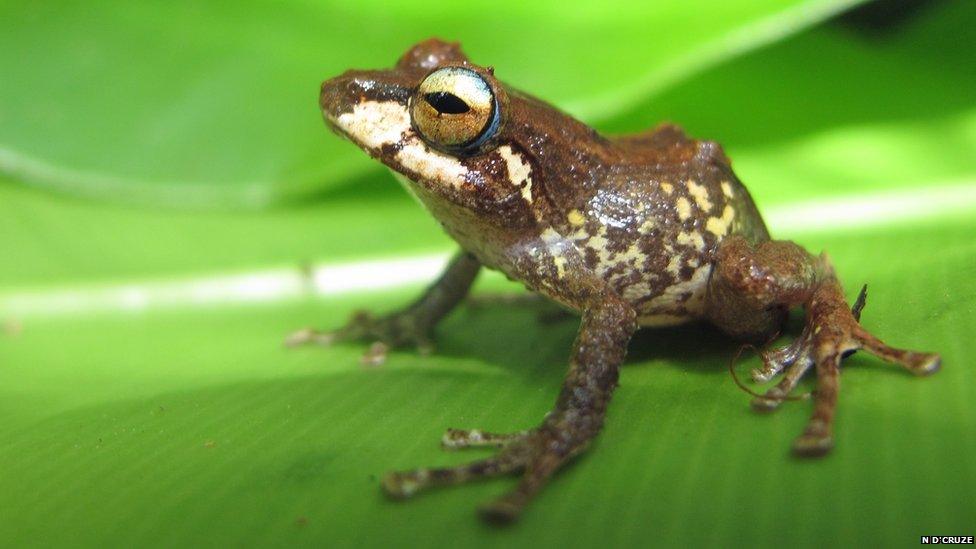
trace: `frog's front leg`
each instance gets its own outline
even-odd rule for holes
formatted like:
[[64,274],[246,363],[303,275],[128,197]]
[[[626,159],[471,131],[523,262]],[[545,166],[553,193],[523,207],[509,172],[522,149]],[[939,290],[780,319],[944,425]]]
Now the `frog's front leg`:
[[864,293],[852,309],[846,304],[842,288],[826,255],[813,256],[792,242],[769,241],[753,246],[740,236],[727,238],[721,245],[709,284],[706,308],[711,321],[727,332],[742,337],[755,339],[766,337],[776,330],[786,310],[792,306],[804,306],[806,322],[803,332],[793,343],[781,349],[763,354],[764,367],[752,373],[756,381],[764,381],[785,370],[782,381],[753,402],[754,408],[765,411],[776,408],[811,367],[815,368],[817,376],[813,413],[803,434],[794,441],[794,452],[800,455],[817,456],[826,454],[833,446],[832,427],[839,387],[840,360],[858,349],[863,349],[887,361],[899,364],[918,375],[934,373],[940,366],[940,355],[896,349],[887,345],[859,325],[860,311],[864,304]]
[[382,317],[376,317],[365,311],[356,311],[345,326],[333,331],[320,331],[308,328],[297,331],[286,339],[286,345],[294,346],[312,343],[323,345],[329,345],[337,342],[366,340],[375,343],[363,360],[374,363],[383,361],[386,349],[410,345],[414,345],[422,352],[429,352],[432,348],[432,332],[437,323],[460,303],[467,294],[480,268],[480,263],[471,255],[463,251],[456,254],[438,280],[429,287],[420,298],[404,309]]
[[481,508],[482,517],[495,522],[509,522],[517,518],[526,505],[556,471],[570,459],[584,451],[601,429],[608,403],[618,380],[618,369],[625,356],[628,342],[636,327],[634,310],[609,289],[602,289],[589,296],[583,308],[581,324],[570,363],[569,371],[554,408],[537,428],[509,435],[490,434],[480,431],[449,430],[441,441],[446,448],[492,446],[500,448],[495,456],[460,466],[432,469],[427,468],[389,474],[383,480],[383,489],[393,497],[407,497],[424,488],[457,484],[477,479],[509,473],[522,473],[521,480],[514,490]]

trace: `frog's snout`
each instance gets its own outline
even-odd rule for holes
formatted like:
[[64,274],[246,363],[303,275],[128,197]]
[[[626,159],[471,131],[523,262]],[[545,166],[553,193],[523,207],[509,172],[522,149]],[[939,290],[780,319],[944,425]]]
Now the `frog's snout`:
[[406,106],[410,93],[410,88],[398,82],[386,71],[369,71],[351,70],[323,82],[321,88],[319,103],[325,117],[330,123],[336,119],[342,114],[352,111],[356,105],[369,101],[396,101]]
[[342,113],[344,105],[346,106],[351,105],[349,98],[355,90],[349,89],[355,86],[355,81],[348,78],[348,72],[338,76],[322,82],[320,93],[319,104],[327,120],[336,118]]

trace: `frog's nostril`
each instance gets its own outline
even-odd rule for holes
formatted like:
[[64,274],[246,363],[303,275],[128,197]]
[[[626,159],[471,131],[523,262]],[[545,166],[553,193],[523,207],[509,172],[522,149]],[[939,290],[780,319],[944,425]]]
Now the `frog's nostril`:
[[337,117],[336,106],[337,104],[334,97],[334,93],[332,89],[323,88],[320,98],[319,103],[320,108],[327,119]]
[[339,115],[365,97],[371,87],[370,83],[364,81],[351,71],[347,72],[321,83],[320,106],[326,115],[334,117]]
[[319,101],[320,107],[327,118],[332,117],[336,117],[356,103],[362,92],[360,88],[355,83],[355,79],[349,78],[347,73],[328,80],[322,83]]
[[412,84],[404,83],[400,77],[390,71],[378,71],[354,70],[343,73],[322,83],[319,104],[326,116],[336,117],[351,110],[354,106],[365,101],[376,101],[380,102],[393,101],[406,105],[412,90]]

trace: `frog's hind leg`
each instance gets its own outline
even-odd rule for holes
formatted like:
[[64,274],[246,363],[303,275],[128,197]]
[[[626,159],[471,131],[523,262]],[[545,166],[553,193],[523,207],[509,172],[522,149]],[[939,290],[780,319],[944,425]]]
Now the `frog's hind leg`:
[[788,307],[803,306],[806,313],[805,329],[794,342],[784,348],[763,354],[764,366],[752,373],[755,380],[765,381],[785,370],[784,378],[763,396],[752,402],[755,409],[772,410],[790,394],[804,374],[813,366],[817,374],[813,413],[804,432],[794,443],[794,450],[798,455],[816,456],[826,454],[833,446],[832,428],[839,387],[839,368],[841,360],[856,350],[863,349],[887,361],[899,364],[917,375],[926,375],[939,370],[940,355],[896,349],[885,344],[862,327],[858,321],[864,302],[864,291],[853,308],[848,307],[840,284],[826,256],[813,256],[792,242],[770,241],[754,246],[741,237],[735,235],[725,240],[719,248],[713,274],[709,284],[706,309],[711,321],[727,332],[746,338],[763,338],[776,331]]
[[454,467],[416,470],[392,473],[383,478],[382,487],[390,496],[397,498],[408,497],[425,488],[452,485],[508,473],[521,473],[521,479],[515,489],[481,508],[482,517],[493,522],[510,522],[518,518],[524,508],[545,485],[553,474],[567,462],[585,450],[601,428],[611,394],[617,383],[619,366],[623,360],[628,342],[636,327],[634,310],[609,291],[590,296],[590,304],[585,308],[569,371],[554,408],[537,428],[507,435],[475,431],[448,430],[441,442],[448,449],[487,446],[499,448],[496,455],[490,458]]

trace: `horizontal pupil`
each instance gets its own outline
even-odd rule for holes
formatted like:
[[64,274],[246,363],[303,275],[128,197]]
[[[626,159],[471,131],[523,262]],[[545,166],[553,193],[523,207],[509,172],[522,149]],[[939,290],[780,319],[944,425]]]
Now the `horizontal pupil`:
[[441,114],[462,114],[470,111],[470,107],[460,98],[448,92],[432,92],[424,95],[425,101]]

